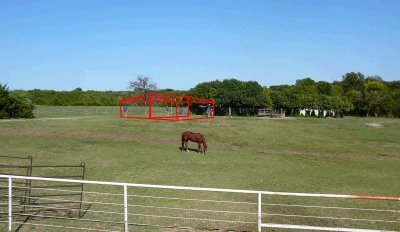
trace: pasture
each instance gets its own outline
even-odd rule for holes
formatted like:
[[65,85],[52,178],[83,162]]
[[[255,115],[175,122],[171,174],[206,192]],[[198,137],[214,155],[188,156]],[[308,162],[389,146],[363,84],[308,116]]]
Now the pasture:
[[[217,117],[213,120],[175,122],[120,119],[116,108],[88,110],[84,114],[81,107],[67,108],[38,107],[39,115],[38,119],[22,120],[0,120],[0,155],[17,156],[31,155],[42,164],[78,164],[85,161],[87,167],[85,180],[93,180],[168,185],[272,191],[400,196],[400,120],[379,118],[355,118],[351,117],[336,119],[312,118],[301,118],[271,119],[251,117]],[[205,135],[208,146],[208,152],[205,156],[193,151],[188,153],[180,151],[180,135],[185,130],[199,132]],[[384,128],[375,128],[366,124],[376,122]],[[189,148],[197,149],[197,144],[189,143]]]

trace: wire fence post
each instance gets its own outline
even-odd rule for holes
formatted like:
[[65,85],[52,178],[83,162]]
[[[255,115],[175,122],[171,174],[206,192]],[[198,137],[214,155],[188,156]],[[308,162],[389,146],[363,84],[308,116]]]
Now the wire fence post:
[[9,194],[8,198],[9,196],[9,203],[8,201],[9,206],[8,209],[9,207],[8,214],[8,231],[11,232],[12,230],[12,179],[10,176],[8,179],[9,183],[8,190]]
[[262,194],[260,193],[258,193],[258,232],[261,232],[262,228],[261,226],[262,220],[261,222],[262,216]]
[[125,183],[124,188],[124,216],[125,228],[125,232],[128,232],[128,208],[127,191],[127,186]]

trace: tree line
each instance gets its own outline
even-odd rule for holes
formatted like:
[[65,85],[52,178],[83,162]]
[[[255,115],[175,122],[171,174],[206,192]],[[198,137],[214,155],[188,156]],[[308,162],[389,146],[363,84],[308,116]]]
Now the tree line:
[[83,91],[80,87],[70,91],[38,90],[17,90],[9,91],[7,85],[0,85],[0,117],[18,117],[27,116],[31,118],[31,114],[23,113],[35,105],[82,106],[117,106],[120,99],[149,92],[156,93],[175,93],[188,94],[199,97],[214,100],[216,104],[215,115],[226,115],[230,114],[247,116],[256,115],[259,108],[270,108],[294,116],[298,115],[300,110],[308,109],[333,111],[339,116],[347,115],[364,116],[400,117],[400,81],[384,81],[380,76],[370,76],[366,77],[360,73],[351,72],[343,75],[341,80],[332,82],[316,81],[310,78],[298,79],[294,85],[281,85],[264,87],[255,81],[242,81],[234,79],[217,80],[198,84],[192,89],[185,91],[181,91],[170,89],[157,89],[156,84],[151,82],[148,77],[138,76],[136,82],[132,81],[128,84],[132,91]]
[[133,95],[128,91],[96,91],[92,90],[84,91],[80,88],[76,88],[75,90],[71,91],[66,91],[44,90],[37,89],[25,91],[19,90],[14,91],[19,92],[26,94],[27,97],[30,98],[35,105],[42,105],[65,106],[114,106],[119,105],[119,99],[131,96]]
[[323,81],[315,81],[310,78],[298,79],[294,85],[280,85],[268,87],[262,87],[256,82],[250,81],[245,82],[234,79],[226,79],[222,81],[214,81],[202,83],[191,89],[189,92],[194,95],[215,100],[217,105],[216,114],[226,114],[226,108],[233,108],[235,114],[242,115],[252,115],[256,114],[258,108],[271,108],[283,112],[287,115],[297,116],[302,109],[314,110],[325,110],[333,112],[338,116],[348,115],[361,116],[369,116],[400,117],[400,81],[384,81],[380,76],[372,76],[366,77],[360,73],[351,72],[343,75],[341,81],[335,81],[331,83]]
[[[23,94],[29,98],[36,105],[68,106],[119,106],[119,100],[125,98],[130,97],[139,94],[133,91],[98,91],[90,90],[84,91],[80,88],[76,88],[75,90],[71,91],[66,91],[44,90],[37,89],[25,91],[26,90],[18,90],[12,91],[21,94]],[[186,93],[186,91],[179,91],[171,89],[163,89],[159,90],[155,90],[149,91],[153,93],[155,92],[166,93]]]

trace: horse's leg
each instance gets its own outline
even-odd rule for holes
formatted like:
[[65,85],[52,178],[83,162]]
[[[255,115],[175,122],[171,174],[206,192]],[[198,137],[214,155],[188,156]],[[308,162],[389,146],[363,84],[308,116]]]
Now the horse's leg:
[[201,144],[202,143],[198,143],[198,152],[202,153]]
[[188,147],[187,149],[188,145],[188,141],[189,140],[185,141],[185,146],[186,152],[189,152]]

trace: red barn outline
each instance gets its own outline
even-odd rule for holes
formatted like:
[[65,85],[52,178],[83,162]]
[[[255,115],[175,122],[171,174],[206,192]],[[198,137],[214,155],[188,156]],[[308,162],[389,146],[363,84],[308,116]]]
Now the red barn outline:
[[[158,120],[168,120],[172,121],[187,120],[197,120],[210,119],[214,118],[214,112],[215,102],[212,100],[205,99],[193,96],[181,94],[146,94],[144,95],[134,96],[130,98],[126,98],[119,100],[120,106],[120,118],[133,118],[137,119]],[[135,116],[123,115],[123,102],[140,103],[147,103],[148,111],[149,112],[147,117],[143,116]],[[152,107],[153,103],[171,103],[175,105],[175,115],[156,116],[152,115]],[[211,115],[202,117],[190,117],[190,104],[206,104],[211,106]],[[187,104],[187,111],[186,115],[178,115],[178,109],[180,104]]]

